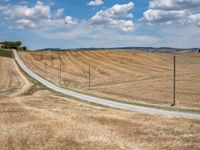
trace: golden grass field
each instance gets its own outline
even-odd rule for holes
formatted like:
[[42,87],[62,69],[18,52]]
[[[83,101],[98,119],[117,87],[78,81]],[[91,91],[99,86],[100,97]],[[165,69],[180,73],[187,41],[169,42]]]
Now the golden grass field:
[[[22,73],[17,73],[19,72],[19,68],[17,68],[17,65],[16,65],[14,60],[12,59],[7,58],[3,57],[0,57],[0,84],[0,98],[3,97],[7,97],[16,96],[14,95],[22,93],[27,90],[30,85],[27,81],[22,75]],[[18,92],[13,92],[16,91]]]
[[[28,82],[23,77],[18,69],[15,65],[13,60],[0,57],[0,85],[1,89],[0,98],[0,149],[5,150],[11,150],[15,149],[26,150],[33,150],[38,149],[42,150],[85,149],[91,150],[98,149],[140,149],[148,150],[163,149],[178,150],[176,149],[187,150],[189,149],[196,150],[200,149],[200,121],[194,120],[148,115],[144,114],[111,109],[92,105],[73,100],[72,98],[65,98],[49,91],[43,87],[35,84],[29,79]],[[21,92],[21,89],[25,89],[26,86],[26,91]]]
[[[177,86],[176,97],[177,103],[176,107],[181,107],[199,109],[200,107],[200,53],[154,53],[135,51],[109,50],[99,50],[97,51],[82,51],[74,52],[70,51],[66,52],[22,52],[20,53],[25,62],[36,72],[51,81],[64,87],[78,91],[107,98],[111,98],[116,100],[137,103],[145,103],[157,105],[169,106],[172,104],[173,94],[173,56],[177,55]],[[91,89],[88,88],[88,65],[91,65]],[[61,80],[59,80],[59,70],[61,64]],[[46,73],[45,70],[45,62],[46,64]]]

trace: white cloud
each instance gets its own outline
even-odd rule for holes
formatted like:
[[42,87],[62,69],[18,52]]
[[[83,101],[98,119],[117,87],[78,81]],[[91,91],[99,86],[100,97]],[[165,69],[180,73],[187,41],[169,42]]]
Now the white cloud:
[[7,19],[15,22],[17,27],[21,29],[26,28],[35,28],[33,29],[42,28],[53,29],[60,28],[65,29],[69,27],[73,28],[77,27],[73,25],[84,24],[95,26],[103,26],[106,28],[115,29],[128,32],[129,31],[133,31],[134,29],[134,24],[132,20],[133,16],[133,14],[129,11],[134,7],[134,3],[130,2],[126,4],[117,4],[112,7],[105,10],[102,10],[96,13],[91,19],[87,20],[79,20],[69,16],[62,18],[64,11],[63,7],[56,10],[55,9],[55,13],[52,13],[51,7],[50,5],[46,5],[42,2],[37,0],[36,4],[31,7],[26,4],[13,5],[9,4],[4,6],[0,6],[0,14],[2,18]]
[[70,16],[66,16],[64,21],[65,23],[65,24],[69,25],[73,25],[77,24],[77,21]]
[[175,10],[171,11],[161,10],[154,9],[150,9],[144,12],[144,18],[148,21],[163,22],[173,21],[179,19],[181,19],[188,15],[189,12],[185,10],[177,10],[179,11]]
[[200,1],[198,0],[151,0],[149,4],[150,8],[157,9],[173,10],[186,9],[195,8],[200,7]]
[[13,13],[13,9],[11,5],[9,4],[6,5],[2,6],[4,5],[0,6],[0,17],[2,17],[7,20],[12,19],[15,17],[15,14]]
[[39,28],[45,27],[49,27],[53,28],[63,27],[67,26],[65,18],[59,18],[63,15],[64,9],[61,8],[56,10],[55,14],[51,12],[51,9],[49,5],[45,5],[43,2],[39,1],[37,1],[35,5],[33,7],[29,7],[25,4],[15,5],[10,5],[0,6],[0,15],[4,18],[10,20],[15,20],[16,23],[18,28],[34,28],[41,27]]
[[44,5],[41,1],[37,1],[36,5],[33,7],[29,7],[25,5],[22,5],[14,6],[12,11],[13,11],[14,16],[16,17],[30,19],[36,19],[41,18],[45,19],[47,18],[51,18],[51,16],[50,7],[48,5]]
[[153,0],[149,2],[149,8],[146,12],[145,10],[142,20],[147,21],[145,22],[164,24],[180,24],[191,23],[195,23],[198,25],[200,21],[199,14],[200,16],[200,0],[164,0],[166,1],[160,0]]
[[22,29],[28,27],[34,28],[36,26],[31,20],[23,19],[19,19],[21,20],[17,20],[16,23],[17,23],[17,27]]
[[[117,4],[112,7],[105,10],[102,10],[96,13],[90,20],[90,24],[93,25],[103,25],[110,28],[116,28],[125,31],[133,31],[134,29],[134,24],[132,20],[122,19],[123,18],[129,18],[134,16],[130,13],[128,12],[134,7],[134,3],[132,2],[127,3],[129,4],[121,4],[123,5]],[[118,19],[119,18],[121,19]]]
[[103,0],[93,0],[89,2],[88,1],[87,5],[92,6],[98,6],[104,4]]
[[58,9],[55,14],[54,16],[57,18],[58,17],[62,16],[64,12],[64,9],[62,8],[60,9]]
[[109,25],[111,28],[116,29],[114,28],[119,29],[126,32],[131,31],[133,31],[134,27],[134,25],[132,21],[130,20],[124,21],[126,20],[112,20]]
[[102,10],[96,13],[96,16],[95,14],[94,18],[97,17],[108,17],[113,18],[122,17],[126,17],[127,15],[131,15],[127,13],[134,7],[134,3],[132,2],[130,2],[126,4],[117,4],[113,6],[112,7],[105,10],[104,11]]
[[193,14],[189,16],[189,21],[192,22],[196,22],[199,27],[200,27],[200,13],[196,14]]

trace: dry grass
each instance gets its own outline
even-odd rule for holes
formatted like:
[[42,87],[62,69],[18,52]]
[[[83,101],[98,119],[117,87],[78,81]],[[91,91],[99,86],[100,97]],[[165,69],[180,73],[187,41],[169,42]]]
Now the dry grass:
[[17,72],[15,68],[15,63],[13,59],[8,58],[0,57],[0,98],[2,97],[6,97],[8,96],[12,93],[17,91],[18,90],[23,87],[24,83],[20,76]]
[[[45,52],[21,53],[24,59],[33,70],[57,84],[59,84],[64,87],[104,97],[131,102],[147,103],[159,105],[170,106],[172,102],[173,90],[173,56],[177,55],[177,99],[178,107],[189,107],[199,109],[200,107],[200,54],[196,53],[151,53],[127,51],[112,51],[106,50],[100,51],[89,51],[67,52]],[[91,90],[88,89],[88,64],[91,64]],[[60,63],[62,70],[62,80],[59,82],[58,76],[59,72],[58,72]],[[47,71],[45,75],[45,62],[47,65]]]
[[[163,149],[178,150],[176,149],[186,150],[191,149],[196,150],[200,149],[200,121],[195,120],[171,118],[159,116],[153,116],[144,114],[122,111],[90,105],[67,98],[61,98],[48,91],[32,89],[32,95],[9,97],[8,96],[0,97],[0,141],[1,145],[0,149],[5,150],[11,150],[16,149],[25,150],[30,149],[28,150],[42,149],[40,150],[56,149],[60,150],[67,149],[116,149]],[[5,85],[5,80],[0,80],[1,87],[7,87],[8,81]],[[15,77],[11,72],[7,79]],[[16,85],[12,83],[11,85]],[[4,91],[6,93],[10,92]]]
[[83,103],[70,101],[72,99],[60,98],[55,96],[47,91],[39,91],[30,96],[12,98],[0,100],[0,137],[1,149],[181,149],[185,150],[192,149],[200,149],[200,121],[180,119],[157,116],[153,116],[136,113],[132,113],[95,106],[90,106]]

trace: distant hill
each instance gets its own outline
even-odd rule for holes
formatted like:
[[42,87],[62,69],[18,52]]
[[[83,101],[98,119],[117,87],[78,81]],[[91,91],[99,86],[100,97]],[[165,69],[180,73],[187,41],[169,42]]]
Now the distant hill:
[[55,48],[51,48],[39,49],[35,51],[42,51],[40,52],[45,51],[75,51],[92,50],[113,50],[117,49],[124,50],[136,50],[141,51],[158,52],[179,52],[183,51],[188,52],[199,52],[200,48],[188,48],[190,49],[184,48],[179,48],[163,47],[120,47],[104,48],[96,48],[90,47],[92,48],[79,48],[65,49]]

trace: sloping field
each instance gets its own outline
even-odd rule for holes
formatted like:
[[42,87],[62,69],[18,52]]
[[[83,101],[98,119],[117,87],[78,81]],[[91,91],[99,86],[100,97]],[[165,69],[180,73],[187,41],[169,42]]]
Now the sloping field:
[[[78,91],[87,93],[103,97],[116,99],[117,100],[131,102],[146,103],[169,106],[172,104],[173,92],[173,56],[177,55],[177,106],[180,107],[195,108],[200,109],[200,54],[196,53],[151,53],[143,52],[125,51],[103,50],[98,51],[56,52],[31,52],[33,53],[24,52],[20,53],[25,62],[35,71],[49,80],[64,87]],[[90,64],[91,80],[91,87],[89,88],[89,66]]]
[[[200,148],[199,142],[200,138],[199,127],[200,129],[200,121],[195,120],[171,118],[158,116],[154,116],[137,113],[116,110],[90,105],[73,100],[69,98],[62,98],[49,91],[39,86],[34,86],[23,94],[17,95],[10,97],[11,92],[8,88],[16,87],[16,83],[24,81],[23,75],[17,76],[15,75],[20,73],[18,69],[6,67],[6,63],[14,65],[13,60],[0,57],[1,63],[0,72],[9,72],[10,69],[16,73],[7,73],[7,77],[3,77],[11,82],[7,82],[1,81],[1,89],[5,88],[4,93],[0,93],[0,96],[5,95],[0,98],[0,141],[2,150],[19,149],[27,149],[31,150],[40,149],[117,149],[168,149],[172,150],[179,149],[185,150],[192,149],[196,150]],[[26,84],[19,84],[19,87],[23,89]],[[16,90],[11,93],[17,92],[19,90]]]
[[17,65],[16,65],[14,60],[9,58],[1,57],[0,58],[0,98],[10,96],[14,96],[14,95],[22,93],[25,88],[28,88],[29,84],[28,84],[26,79],[22,78],[18,71]]

